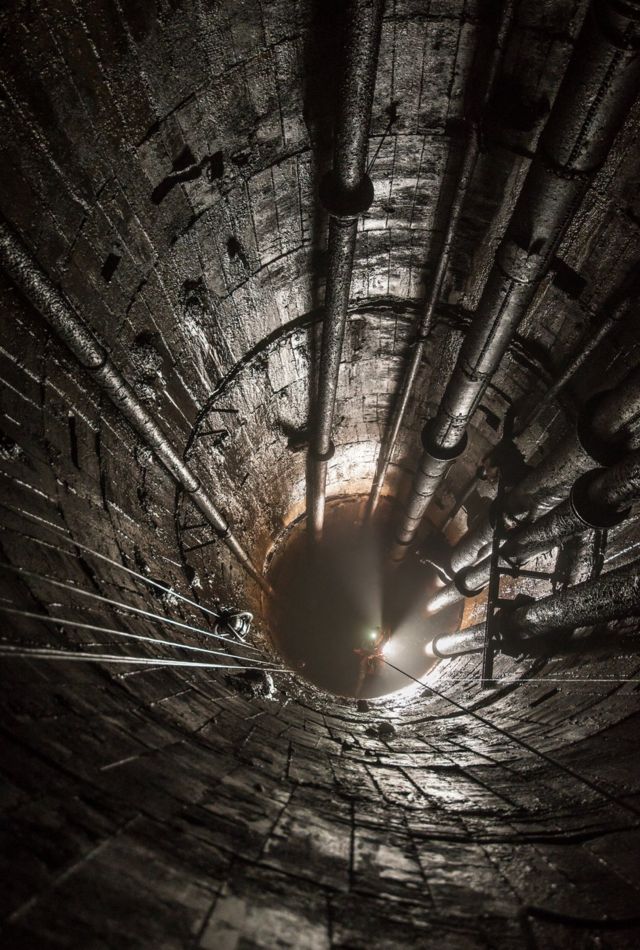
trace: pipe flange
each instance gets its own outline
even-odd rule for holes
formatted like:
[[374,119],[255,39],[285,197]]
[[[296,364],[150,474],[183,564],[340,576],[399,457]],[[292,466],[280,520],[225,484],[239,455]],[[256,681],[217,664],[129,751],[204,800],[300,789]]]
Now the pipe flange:
[[323,178],[319,187],[319,195],[322,206],[333,216],[339,218],[356,218],[368,210],[373,202],[374,192],[373,182],[365,172],[357,188],[345,190],[338,181],[335,173],[332,169]]
[[606,469],[599,468],[590,471],[581,476],[574,484],[571,489],[569,498],[572,510],[576,516],[586,527],[594,529],[606,529],[611,528],[619,524],[627,518],[631,509],[627,508],[621,511],[613,510],[610,506],[598,504],[590,495],[590,487]]
[[580,445],[589,456],[601,466],[610,467],[623,459],[626,453],[623,445],[607,441],[596,434],[592,429],[591,421],[598,406],[604,398],[609,396],[611,390],[604,390],[588,399],[579,414],[576,426],[576,434]]
[[329,450],[325,453],[320,453],[314,452],[314,460],[323,463],[328,462],[332,459],[335,454],[335,444],[331,441]]
[[430,456],[438,461],[453,461],[463,454],[467,446],[468,436],[466,432],[453,448],[448,448],[440,446],[435,440],[432,435],[435,419],[429,419],[422,429],[421,438],[423,448]]

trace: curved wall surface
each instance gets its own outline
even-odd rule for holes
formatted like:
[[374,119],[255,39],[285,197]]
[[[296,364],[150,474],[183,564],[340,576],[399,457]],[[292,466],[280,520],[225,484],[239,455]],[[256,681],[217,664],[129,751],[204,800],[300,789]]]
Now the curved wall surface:
[[[482,682],[477,655],[441,661],[421,685],[370,703],[325,694],[281,666],[270,641],[262,594],[142,441],[9,279],[0,276],[0,480],[2,796],[6,825],[0,904],[7,947],[262,948],[636,948],[640,932],[638,907],[640,663],[635,619],[603,626],[596,649],[560,649],[555,656],[497,657],[494,686]],[[35,6],[13,0],[1,14],[1,214],[88,327],[223,512],[259,567],[305,508],[306,449],[324,301],[327,219],[317,200],[318,178],[329,166],[342,4],[311,2],[49,2]],[[328,496],[368,493],[380,444],[435,267],[462,155],[466,95],[489,50],[494,6],[472,2],[387,0],[369,139],[374,204],[359,223],[346,339],[341,361]],[[385,487],[390,502],[405,492],[419,455],[422,423],[439,402],[564,73],[587,4],[518,3],[434,324]],[[429,510],[429,527],[440,529],[499,435],[509,405],[534,404],[612,310],[616,292],[638,261],[637,102],[567,231],[553,265],[471,422],[469,446]],[[523,464],[534,466],[566,438],[586,397],[619,381],[639,361],[634,309],[517,441]],[[269,672],[228,668],[208,610],[234,605],[256,613],[248,665],[261,660]],[[609,532],[604,570],[633,561],[640,539],[635,518]],[[496,489],[490,482],[466,494],[445,535],[453,544]],[[27,651],[63,650],[148,660],[143,664],[45,659]],[[552,579],[531,586],[536,597],[552,592]],[[465,626],[483,616],[478,603],[463,616]]]

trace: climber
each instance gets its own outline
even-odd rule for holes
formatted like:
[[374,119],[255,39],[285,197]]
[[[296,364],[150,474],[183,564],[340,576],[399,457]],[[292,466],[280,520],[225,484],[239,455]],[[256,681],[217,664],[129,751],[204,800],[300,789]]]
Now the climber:
[[355,696],[360,697],[367,678],[373,677],[381,671],[384,660],[384,648],[390,637],[391,633],[390,629],[380,626],[367,633],[367,645],[353,650],[354,654],[360,657],[360,661]]

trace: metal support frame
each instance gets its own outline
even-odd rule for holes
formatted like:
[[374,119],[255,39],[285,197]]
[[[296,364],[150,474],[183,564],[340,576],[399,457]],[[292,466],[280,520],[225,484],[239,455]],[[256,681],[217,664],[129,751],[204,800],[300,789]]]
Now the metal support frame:
[[[489,579],[481,670],[482,680],[490,684],[493,677],[493,665],[495,649],[499,634],[499,621],[497,613],[500,601],[500,581],[502,573],[500,569],[500,549],[504,533],[504,517],[503,504],[505,492],[505,474],[501,465],[499,470],[496,499],[494,504],[495,516],[495,524],[491,552],[489,570]],[[510,407],[505,416],[501,441],[502,447],[511,440],[514,420],[513,407]]]
[[[500,602],[497,617],[500,651],[512,655],[521,655],[547,635],[640,615],[640,560],[627,565],[538,600],[519,603],[506,599]],[[483,652],[486,625],[484,621],[463,630],[434,638],[430,648],[432,655],[442,658],[466,654]]]

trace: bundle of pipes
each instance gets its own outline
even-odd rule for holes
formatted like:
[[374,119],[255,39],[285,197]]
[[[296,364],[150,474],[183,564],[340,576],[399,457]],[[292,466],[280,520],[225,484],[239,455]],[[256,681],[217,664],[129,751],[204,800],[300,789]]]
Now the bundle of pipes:
[[391,558],[401,561],[414,537],[430,501],[454,460],[466,449],[468,424],[531,302],[563,236],[592,179],[601,166],[637,92],[640,82],[640,3],[636,0],[622,5],[612,0],[592,3],[551,112],[484,289],[474,323],[466,337],[435,417],[427,421],[422,433],[423,452],[396,536]]
[[0,221],[0,264],[19,290],[54,329],[78,361],[110,399],[116,408],[149,447],[166,470],[200,510],[217,535],[226,545],[249,575],[269,594],[273,591],[238,539],[214,500],[205,492],[196,476],[176,451],[169,440],[110,359],[107,353],[62,293],[56,288],[6,222]]
[[[511,655],[526,651],[527,643],[550,634],[627,618],[640,613],[640,560],[605,574],[595,581],[588,581],[537,601],[512,607],[501,607],[498,616],[499,647]],[[428,648],[432,656],[439,658],[482,652],[485,638],[485,622],[457,632],[436,637]]]
[[480,151],[480,125],[487,105],[491,97],[513,16],[514,0],[503,0],[491,45],[493,50],[484,79],[480,84],[480,94],[471,106],[464,153],[459,177],[449,210],[447,228],[436,267],[430,292],[426,300],[424,310],[419,319],[410,361],[405,370],[396,398],[390,425],[381,444],[373,483],[367,506],[367,517],[371,517],[376,509],[398,436],[422,360],[425,343],[429,333],[448,267],[450,254],[467,193]]
[[596,332],[580,346],[579,351],[572,357],[551,386],[546,389],[541,399],[537,394],[534,403],[528,411],[518,411],[517,435],[522,434],[539,414],[545,408],[556,398],[605,339],[620,327],[637,305],[640,288],[640,271],[637,264],[627,276],[621,288],[613,295],[616,303],[609,298],[601,309],[599,326]]
[[[500,550],[500,556],[515,564],[521,564],[537,555],[548,551],[578,534],[594,529],[610,528],[626,519],[630,512],[629,508],[640,496],[640,450],[635,450],[619,463],[607,469],[599,468],[590,471],[579,477],[572,487],[569,497],[533,523],[522,526],[508,533],[505,541]],[[488,558],[456,575],[454,582],[446,586],[428,601],[427,613],[434,614],[463,598],[476,595],[486,586],[490,577],[490,563]]]
[[[640,438],[640,367],[636,367],[614,388],[597,394],[584,405],[573,432],[558,445],[514,490],[506,494],[503,500],[503,511],[506,519],[521,520],[533,512],[551,508],[566,496],[576,476],[585,473],[595,465],[608,466],[620,460],[629,449],[635,448]],[[475,562],[492,540],[496,517],[495,508],[490,507],[488,511],[454,548],[451,557],[452,573],[458,573]]]
[[327,468],[334,451],[332,433],[338,379],[350,294],[358,217],[369,208],[373,199],[373,185],[366,171],[368,134],[379,50],[384,0],[352,0],[348,5],[344,59],[334,146],[334,168],[322,182],[320,193],[321,202],[330,215],[328,246],[328,266],[325,296],[325,306],[316,403],[311,437],[308,494],[308,527],[316,541],[323,535]]

